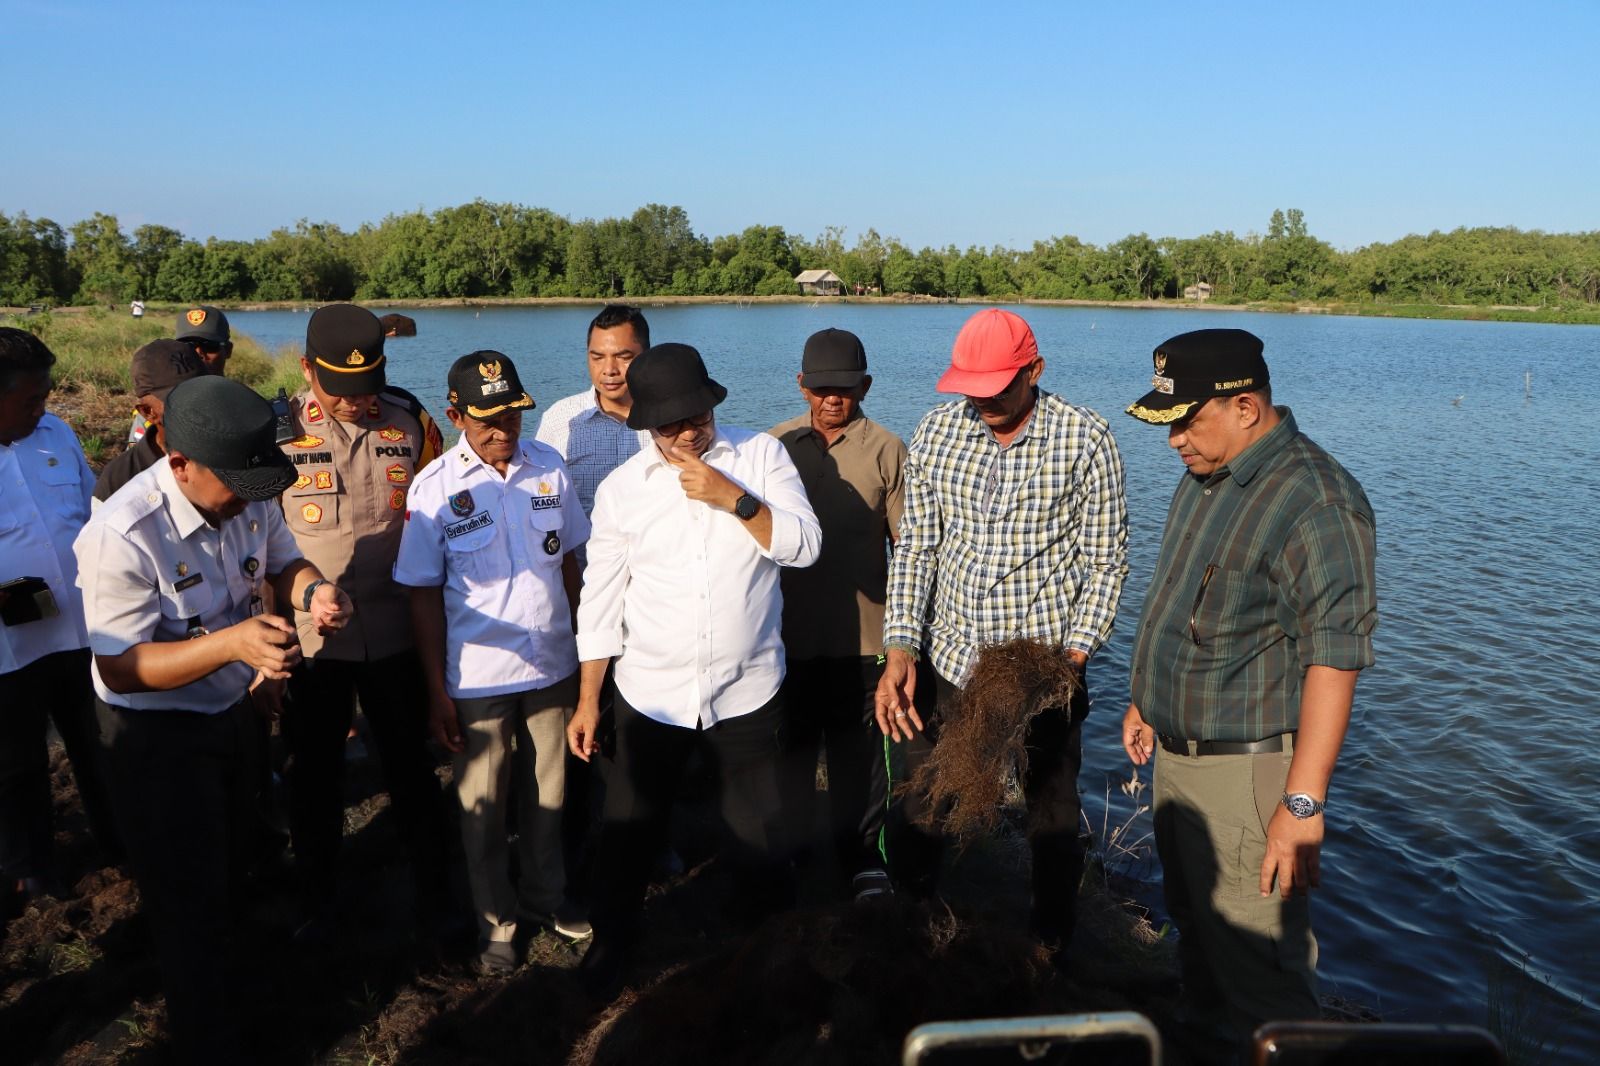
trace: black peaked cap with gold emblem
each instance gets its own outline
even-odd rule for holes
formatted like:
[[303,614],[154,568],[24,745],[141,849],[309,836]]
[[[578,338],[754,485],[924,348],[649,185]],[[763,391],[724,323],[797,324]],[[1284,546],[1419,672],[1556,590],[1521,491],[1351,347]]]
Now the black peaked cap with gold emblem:
[[508,408],[528,409],[535,406],[533,400],[522,387],[515,365],[506,355],[492,350],[480,350],[460,357],[452,364],[447,377],[449,405],[476,419],[487,419]]
[[1127,408],[1126,413],[1149,424],[1164,425],[1179,421],[1210,398],[1258,390],[1270,382],[1261,339],[1245,330],[1220,328],[1194,331],[1170,338],[1154,349],[1152,390]]
[[386,386],[384,343],[384,330],[378,318],[370,311],[353,303],[329,304],[316,310],[308,322],[306,338],[306,357],[313,367],[319,387],[332,396],[355,396],[377,394]]

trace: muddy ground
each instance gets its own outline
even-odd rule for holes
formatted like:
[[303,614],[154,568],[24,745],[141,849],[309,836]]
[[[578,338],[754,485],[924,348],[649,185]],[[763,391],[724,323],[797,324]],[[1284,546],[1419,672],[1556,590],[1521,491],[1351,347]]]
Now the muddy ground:
[[[689,811],[675,836],[687,869],[654,885],[647,911],[648,934],[631,988],[612,1004],[587,999],[573,973],[582,951],[544,932],[528,946],[527,964],[505,979],[474,974],[470,930],[443,944],[421,943],[409,934],[410,878],[372,762],[351,761],[337,942],[323,950],[299,949],[289,939],[296,923],[288,852],[263,860],[251,881],[229,949],[233,1002],[244,1045],[263,1063],[427,1064],[670,1062],[891,1063],[906,1032],[921,1021],[1064,1011],[1138,1009],[1160,1020],[1175,990],[1170,938],[1163,940],[1090,869],[1068,971],[1058,975],[1019,927],[1026,910],[1025,849],[1010,829],[962,854],[946,882],[950,906],[897,901],[871,906],[840,903],[831,870],[803,880],[800,908],[751,931],[729,919],[730,886],[710,855],[709,828]],[[67,765],[58,747],[52,757],[62,898],[42,898],[7,919],[0,954],[0,1057],[8,1062],[160,1064],[168,1060],[160,981],[134,883],[119,869],[98,867]]]

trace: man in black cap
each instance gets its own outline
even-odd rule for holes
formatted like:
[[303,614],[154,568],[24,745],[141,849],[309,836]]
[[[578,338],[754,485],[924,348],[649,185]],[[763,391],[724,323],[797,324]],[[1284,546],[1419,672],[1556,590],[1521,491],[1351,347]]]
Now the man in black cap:
[[[430,733],[454,758],[455,781],[461,808],[461,833],[481,941],[479,968],[501,974],[516,968],[518,927],[546,926],[573,941],[590,935],[589,923],[567,900],[561,829],[566,763],[565,726],[578,694],[572,609],[581,583],[576,551],[589,535],[589,526],[563,461],[553,448],[522,437],[522,414],[533,406],[510,359],[497,351],[478,351],[457,359],[448,375],[449,418],[462,434],[456,447],[417,478],[394,573],[395,583],[408,587],[417,652],[426,681]],[[517,802],[518,880],[513,889],[507,852],[507,801]]]
[[224,376],[227,362],[234,350],[229,324],[223,312],[211,306],[198,305],[185,310],[178,316],[176,339],[191,344],[209,375]]
[[636,939],[650,865],[665,843],[667,818],[685,766],[702,744],[720,780],[723,814],[736,841],[732,861],[751,876],[740,900],[756,910],[782,900],[785,889],[778,868],[784,839],[779,768],[784,663],[780,568],[810,566],[818,557],[822,534],[793,462],[773,436],[716,424],[713,409],[728,393],[708,375],[698,352],[685,344],[661,344],[644,351],[628,368],[629,428],[650,430],[653,442],[602,482],[596,495],[578,626],[581,677],[578,707],[567,733],[572,752],[586,761],[596,754],[600,693],[607,669],[615,659],[616,756],[608,787],[596,868],[593,916],[597,940],[584,959],[585,980],[593,992],[610,992],[621,982]]
[[275,499],[295,479],[295,467],[275,444],[275,419],[269,403],[242,384],[208,375],[182,382],[167,395],[163,422],[167,451],[163,460],[133,478],[98,509],[75,542],[103,736],[107,744],[115,809],[164,971],[169,1019],[179,1057],[184,1062],[223,1062],[234,1056],[222,989],[231,877],[243,858],[235,826],[253,783],[232,709],[247,700],[274,714],[287,676],[301,658],[293,624],[262,611],[264,585],[323,630],[339,629],[351,618],[350,599],[300,555]]
[[1123,723],[1123,747],[1136,766],[1154,758],[1155,825],[1168,908],[1179,930],[1186,1006],[1195,1022],[1225,1021],[1225,1037],[1237,1042],[1263,1021],[1319,1017],[1308,893],[1317,883],[1329,783],[1348,723],[1358,673],[1373,662],[1371,634],[1376,624],[1374,516],[1361,485],[1299,429],[1288,407],[1274,407],[1262,341],[1241,329],[1207,329],[1176,336],[1155,349],[1153,389],[1126,409],[1138,420],[1164,427],[1187,470],[1174,495],[1132,654],[1131,701]]
[[166,397],[179,382],[207,373],[192,345],[178,340],[157,340],[143,346],[134,353],[131,366],[132,391],[136,399],[136,415],[148,427],[139,439],[101,469],[94,488],[94,500],[102,503],[137,474],[153,466],[165,453],[162,419]]
[[439,455],[443,443],[438,427],[415,396],[386,382],[385,330],[373,312],[352,304],[330,304],[311,314],[301,365],[307,388],[289,401],[299,435],[284,446],[297,473],[282,501],[285,520],[303,553],[350,595],[359,610],[348,626],[324,636],[302,616],[299,637],[304,660],[291,679],[282,727],[293,760],[290,775],[290,821],[301,884],[305,942],[327,943],[336,928],[334,909],[337,858],[342,839],[344,754],[357,696],[383,766],[384,778],[413,866],[416,917],[425,927],[448,913],[447,825],[443,798],[427,745],[425,689],[414,646],[405,590],[390,580],[405,523],[408,492],[416,475]]
[[863,345],[855,333],[826,328],[806,340],[797,381],[809,412],[771,428],[794,462],[823,532],[820,558],[808,571],[783,571],[783,642],[788,656],[784,706],[789,719],[791,810],[787,820],[802,833],[810,833],[819,796],[815,784],[818,745],[825,740],[833,846],[840,869],[858,900],[890,891],[880,838],[889,794],[884,742],[875,720],[875,692],[882,673],[882,637],[888,553],[903,509],[906,448],[901,439],[863,414],[861,404],[872,384]]

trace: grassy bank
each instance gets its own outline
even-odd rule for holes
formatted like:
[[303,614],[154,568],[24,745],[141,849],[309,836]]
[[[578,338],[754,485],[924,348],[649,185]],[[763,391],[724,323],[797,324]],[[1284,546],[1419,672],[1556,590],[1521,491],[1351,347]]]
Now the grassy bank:
[[[149,341],[173,336],[176,314],[152,313],[139,320],[123,312],[89,310],[5,317],[0,324],[25,329],[39,336],[56,355],[55,388],[48,408],[75,428],[92,465],[97,466],[119,453],[126,437],[135,399],[131,393],[129,370],[133,353]],[[250,337],[234,332],[234,350],[226,374],[269,396],[282,386],[294,392],[303,384],[296,349],[268,352]]]

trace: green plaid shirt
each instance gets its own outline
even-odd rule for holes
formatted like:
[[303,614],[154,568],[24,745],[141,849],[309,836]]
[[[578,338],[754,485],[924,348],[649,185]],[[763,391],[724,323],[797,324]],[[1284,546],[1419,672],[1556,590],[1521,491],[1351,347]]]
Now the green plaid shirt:
[[1180,739],[1250,742],[1298,729],[1303,674],[1311,664],[1356,670],[1373,664],[1372,633],[1377,623],[1374,514],[1361,486],[1330,456],[1299,431],[1290,409],[1279,407],[1282,421],[1229,465],[1204,478],[1185,474],[1174,495],[1155,572],[1147,595],[1131,662],[1131,694],[1145,721],[1159,733]]
[[964,683],[981,646],[1034,637],[1092,654],[1110,635],[1127,566],[1124,488],[1120,454],[1104,418],[1041,390],[1024,432],[1003,449],[965,399],[942,404],[924,417],[914,433],[904,469],[905,504],[888,585],[883,639],[926,654],[939,673],[956,684]]

